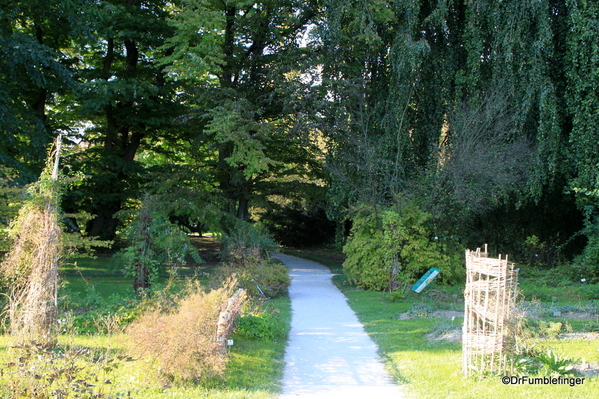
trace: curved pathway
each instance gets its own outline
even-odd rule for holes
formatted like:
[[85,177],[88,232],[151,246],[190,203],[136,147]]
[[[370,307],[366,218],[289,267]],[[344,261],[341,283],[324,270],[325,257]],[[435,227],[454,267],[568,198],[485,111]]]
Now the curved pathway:
[[398,399],[402,397],[401,389],[393,383],[377,353],[377,346],[365,332],[363,326],[347,303],[346,297],[331,282],[332,275],[328,268],[318,263],[284,254],[275,254],[274,257],[282,261],[290,270],[291,282],[289,293],[291,299],[292,313],[291,331],[285,357],[286,365],[284,370],[282,399],[299,398],[341,398],[345,399],[369,396],[378,399]]

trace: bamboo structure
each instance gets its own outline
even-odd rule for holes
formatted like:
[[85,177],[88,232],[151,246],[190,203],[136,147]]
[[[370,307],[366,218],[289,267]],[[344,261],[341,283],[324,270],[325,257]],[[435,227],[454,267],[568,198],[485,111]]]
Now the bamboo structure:
[[466,250],[467,281],[464,295],[465,309],[463,331],[463,371],[467,376],[475,372],[481,374],[488,372],[506,372],[510,355],[514,351],[513,322],[517,289],[518,270],[514,270],[514,264],[508,261],[507,255],[503,260],[500,254],[498,259],[488,258],[487,244],[483,253],[479,247],[476,251]]

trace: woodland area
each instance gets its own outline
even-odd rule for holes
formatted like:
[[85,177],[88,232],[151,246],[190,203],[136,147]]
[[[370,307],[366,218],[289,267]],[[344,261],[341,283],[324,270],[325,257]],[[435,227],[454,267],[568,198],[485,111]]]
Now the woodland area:
[[[447,283],[463,278],[463,250],[489,243],[493,252],[508,253],[516,260],[546,268],[567,264],[573,279],[599,282],[599,129],[599,3],[586,0],[497,1],[477,0],[125,0],[0,0],[0,221],[4,232],[23,201],[25,187],[38,179],[46,161],[48,148],[60,133],[64,137],[60,171],[67,181],[60,206],[65,229],[122,245],[128,232],[145,221],[143,212],[150,212],[156,221],[194,231],[233,233],[240,220],[260,222],[282,245],[301,246],[323,244],[345,245],[349,276],[366,288],[395,289],[404,276],[438,264]],[[8,238],[2,236],[3,252],[8,248]]]

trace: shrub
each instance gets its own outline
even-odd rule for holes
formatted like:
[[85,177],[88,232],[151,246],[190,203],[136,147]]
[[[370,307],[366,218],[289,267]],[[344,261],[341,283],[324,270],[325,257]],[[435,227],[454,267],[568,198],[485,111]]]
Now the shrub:
[[142,356],[149,356],[158,362],[160,378],[169,382],[182,383],[222,375],[228,359],[226,355],[222,354],[216,340],[218,315],[224,309],[233,292],[234,282],[230,281],[222,287],[206,293],[197,282],[190,283],[186,290],[186,295],[180,299],[175,300],[175,307],[170,306],[170,301],[157,303],[155,307],[146,311],[127,330],[130,337],[133,353]]
[[560,376],[575,375],[574,365],[575,361],[561,356],[555,352],[550,348],[543,350],[538,350],[533,348],[525,351],[516,358],[515,368],[517,373],[523,375],[534,375],[555,377]]
[[286,293],[290,282],[287,268],[279,262],[271,260],[270,253],[279,247],[263,228],[239,220],[236,230],[224,239],[223,257],[225,262],[217,274],[218,279],[235,274],[238,281],[239,286],[246,289],[249,295],[254,296],[263,295],[273,297]]
[[223,260],[241,265],[258,262],[270,258],[270,253],[278,249],[278,245],[263,227],[252,224],[244,221],[238,220],[234,228],[227,237],[223,238]]
[[389,288],[390,283],[392,255],[390,250],[384,245],[384,232],[382,228],[380,218],[374,212],[360,212],[354,219],[351,234],[342,251],[348,256],[343,265],[345,271],[350,281],[364,288],[378,290]]
[[234,263],[227,263],[222,266],[216,274],[217,279],[221,279],[226,276],[235,275],[237,279],[239,287],[246,289],[249,296],[258,297],[263,295],[272,298],[287,293],[290,280],[286,266],[277,261],[269,260],[263,260],[261,261],[255,261],[242,265]]
[[401,288],[405,289],[427,270],[432,267],[439,268],[442,272],[440,278],[447,282],[456,282],[463,274],[463,268],[459,267],[461,263],[461,251],[450,251],[451,247],[433,234],[430,225],[431,215],[412,203],[406,203],[393,210],[385,210],[378,212],[374,208],[364,207],[355,214],[351,234],[343,250],[347,257],[344,268],[350,280],[362,288],[378,290]]
[[240,337],[259,340],[273,340],[284,335],[284,330],[279,325],[276,318],[270,313],[266,311],[257,311],[242,315],[239,319],[236,331],[236,335]]
[[145,289],[150,288],[157,280],[161,271],[167,266],[175,268],[182,266],[186,263],[185,259],[189,254],[198,264],[203,262],[195,248],[191,243],[186,231],[181,227],[170,222],[167,216],[160,211],[160,205],[153,196],[146,195],[142,202],[142,206],[127,230],[127,239],[131,244],[119,252],[116,257],[124,263],[126,274],[134,278],[133,286],[136,290],[140,288]]
[[516,329],[517,335],[521,338],[532,338],[545,337],[553,339],[557,338],[560,334],[573,331],[571,326],[567,321],[559,322],[555,322],[525,318],[519,320]]

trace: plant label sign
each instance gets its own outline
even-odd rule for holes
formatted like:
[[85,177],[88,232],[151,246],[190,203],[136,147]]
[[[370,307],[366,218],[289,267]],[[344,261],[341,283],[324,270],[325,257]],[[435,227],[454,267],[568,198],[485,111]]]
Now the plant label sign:
[[416,293],[420,293],[428,284],[434,280],[434,279],[441,271],[440,269],[432,268],[431,268],[415,283],[411,289]]

